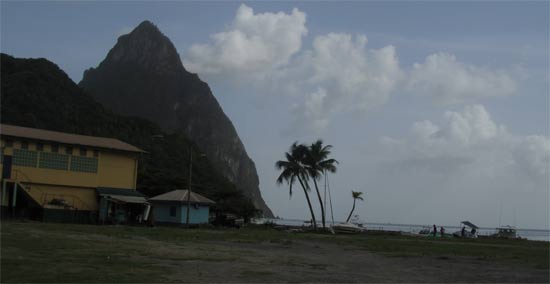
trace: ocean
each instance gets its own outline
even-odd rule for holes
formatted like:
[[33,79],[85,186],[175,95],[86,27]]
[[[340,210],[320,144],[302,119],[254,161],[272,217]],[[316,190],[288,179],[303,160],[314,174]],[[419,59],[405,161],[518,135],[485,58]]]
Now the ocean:
[[[363,227],[367,228],[368,230],[397,231],[413,233],[417,233],[421,230],[426,228],[430,230],[432,229],[432,225],[406,224],[378,223],[370,223],[361,223]],[[517,228],[517,236],[531,240],[550,242],[550,230],[532,229],[525,229]],[[261,219],[278,225],[282,225],[298,227],[304,226],[304,220],[294,219]],[[490,235],[496,232],[495,228],[480,227],[478,231],[478,235]],[[446,233],[450,234],[461,230],[461,227],[457,226],[444,226]],[[317,226],[321,226],[320,222]],[[438,224],[438,231],[440,227]]]

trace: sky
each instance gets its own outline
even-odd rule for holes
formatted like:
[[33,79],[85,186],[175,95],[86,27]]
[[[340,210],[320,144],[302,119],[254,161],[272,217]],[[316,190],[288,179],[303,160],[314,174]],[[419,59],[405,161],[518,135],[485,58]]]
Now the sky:
[[[309,213],[303,192],[297,186],[291,198],[287,186],[274,183],[279,173],[274,166],[294,141],[308,144],[320,139],[333,146],[331,156],[339,161],[338,171],[328,176],[335,221],[344,221],[352,206],[351,190],[364,192],[364,201],[358,201],[355,212],[363,222],[456,225],[464,219],[483,227],[514,225],[521,228],[550,229],[549,49],[549,1],[499,1],[435,2],[431,1],[267,2],[148,2],[27,2],[1,1],[0,50],[16,57],[46,58],[56,63],[78,84],[85,69],[99,65],[119,36],[128,33],[143,20],[151,20],[174,43],[185,67],[208,83],[225,112],[234,124],[249,155],[256,163],[262,196],[275,215],[283,218],[308,219]],[[315,195],[311,193],[318,219],[320,214]]]

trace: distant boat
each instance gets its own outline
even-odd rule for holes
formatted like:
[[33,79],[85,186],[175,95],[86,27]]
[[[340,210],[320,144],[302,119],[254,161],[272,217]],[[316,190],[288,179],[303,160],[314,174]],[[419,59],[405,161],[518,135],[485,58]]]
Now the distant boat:
[[425,236],[433,236],[433,229],[431,227],[427,226],[423,226],[421,230],[418,233],[418,235]]
[[258,225],[262,225],[266,224],[270,222],[273,223],[273,222],[268,219],[264,218],[251,218],[250,223],[253,224]]
[[356,225],[352,223],[341,223],[333,225],[331,227],[335,233],[354,234],[360,233],[364,231],[365,231],[365,229]]
[[[463,238],[476,238],[478,237],[478,233],[479,227],[469,221],[462,221],[461,224],[463,227],[462,229],[453,233],[453,236]],[[468,229],[465,228],[467,227]]]
[[517,234],[517,231],[515,227],[509,226],[502,226],[497,228],[496,229],[496,233],[495,233],[489,236],[493,237],[498,238],[515,239],[520,238]]

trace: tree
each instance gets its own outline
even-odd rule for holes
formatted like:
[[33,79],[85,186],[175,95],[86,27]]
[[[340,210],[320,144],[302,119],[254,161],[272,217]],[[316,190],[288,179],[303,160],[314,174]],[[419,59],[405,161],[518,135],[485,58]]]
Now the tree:
[[319,202],[321,210],[322,218],[322,225],[325,229],[325,221],[326,217],[322,199],[320,193],[318,186],[317,181],[320,177],[328,171],[332,173],[336,172],[336,168],[335,164],[338,164],[338,161],[334,159],[327,159],[331,152],[330,149],[333,147],[330,145],[323,146],[323,141],[319,139],[314,143],[309,146],[302,162],[305,167],[306,171],[313,181],[315,187]]
[[302,164],[302,162],[308,150],[307,146],[295,142],[290,146],[290,151],[285,153],[286,160],[280,160],[276,162],[275,166],[277,169],[282,171],[276,181],[279,185],[286,181],[289,186],[289,193],[292,197],[292,187],[296,180],[299,182],[304,192],[311,214],[314,230],[316,230],[316,221],[315,216],[308,193],[309,187],[307,183],[308,178],[308,172]]
[[360,192],[352,191],[353,202],[353,206],[351,211],[348,217],[347,218],[346,222],[350,222],[349,221],[355,208],[356,200],[358,199],[363,201],[364,199],[360,196],[364,193],[362,192]]

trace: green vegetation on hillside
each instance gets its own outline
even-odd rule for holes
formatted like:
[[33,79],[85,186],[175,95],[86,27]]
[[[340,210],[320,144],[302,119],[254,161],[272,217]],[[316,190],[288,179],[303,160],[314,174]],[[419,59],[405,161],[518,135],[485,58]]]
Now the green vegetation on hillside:
[[214,169],[207,158],[201,158],[197,147],[180,132],[166,133],[155,123],[136,117],[126,117],[118,115],[106,109],[78,87],[57,65],[45,59],[18,59],[2,53],[1,58],[1,123],[72,133],[105,137],[113,137],[134,145],[148,152],[140,156],[140,163],[138,175],[138,190],[148,196],[152,196],[178,188],[187,188],[190,149],[193,153],[193,190],[216,201],[216,209],[247,217],[255,212],[254,206],[233,184]]

